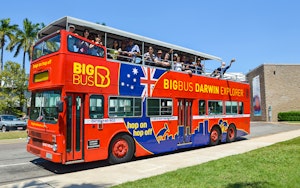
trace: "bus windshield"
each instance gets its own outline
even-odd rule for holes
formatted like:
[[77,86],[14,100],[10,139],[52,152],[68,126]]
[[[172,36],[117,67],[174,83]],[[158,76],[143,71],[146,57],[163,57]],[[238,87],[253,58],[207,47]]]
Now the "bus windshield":
[[46,55],[56,52],[60,49],[61,43],[61,35],[59,34],[52,37],[46,39],[42,41],[33,47],[33,55],[32,60],[34,60]]
[[30,119],[36,121],[55,124],[56,122],[57,124],[58,115],[58,111],[56,105],[57,102],[60,101],[61,96],[61,92],[56,90],[54,91],[50,91],[38,92],[32,93],[31,103],[30,114]]

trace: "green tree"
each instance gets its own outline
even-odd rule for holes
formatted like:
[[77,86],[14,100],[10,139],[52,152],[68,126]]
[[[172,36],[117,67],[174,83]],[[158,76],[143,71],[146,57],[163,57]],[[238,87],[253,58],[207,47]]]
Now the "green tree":
[[14,57],[18,56],[21,50],[23,50],[23,62],[22,67],[25,71],[25,61],[26,53],[28,56],[29,61],[31,58],[32,51],[32,47],[36,40],[37,40],[37,36],[38,32],[44,24],[34,24],[26,18],[23,21],[23,29],[18,29],[15,36],[11,39],[11,41],[8,46],[7,49],[11,51],[11,53],[15,47],[16,49],[14,56]]
[[1,85],[0,90],[0,110],[2,113],[21,114],[24,104],[26,104],[25,92],[27,91],[27,87],[28,79],[25,73],[25,69],[21,69],[20,64],[11,61],[7,61],[5,64],[4,69],[0,74]]
[[0,66],[0,73],[3,69],[3,55],[5,43],[7,42],[6,38],[9,38],[10,41],[14,36],[15,33],[18,29],[18,25],[15,24],[13,25],[10,24],[10,18],[6,18],[8,19],[4,19],[0,20],[0,47],[1,51]]

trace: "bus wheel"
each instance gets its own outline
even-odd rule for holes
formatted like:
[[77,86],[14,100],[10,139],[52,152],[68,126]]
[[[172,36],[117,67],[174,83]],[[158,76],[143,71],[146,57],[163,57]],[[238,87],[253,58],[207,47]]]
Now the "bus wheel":
[[133,156],[134,152],[134,142],[132,138],[128,135],[124,134],[117,136],[111,141],[109,152],[109,160],[108,160],[110,164],[114,164],[126,162],[131,160]]
[[211,131],[210,134],[210,144],[208,145],[213,146],[214,146],[218,144],[220,140],[220,128],[219,130],[217,126],[214,126]]
[[236,129],[234,125],[232,124],[230,124],[227,130],[227,134],[226,139],[227,142],[231,142],[235,141],[236,137]]

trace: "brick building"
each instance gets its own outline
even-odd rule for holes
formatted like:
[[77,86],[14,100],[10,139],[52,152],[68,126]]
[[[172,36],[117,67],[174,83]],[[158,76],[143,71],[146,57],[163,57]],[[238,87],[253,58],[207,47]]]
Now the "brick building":
[[300,111],[300,64],[289,65],[287,64],[263,64],[251,71],[246,75],[248,81],[251,87],[251,97],[252,101],[251,114],[251,121],[268,121],[277,122],[278,112],[296,111]]

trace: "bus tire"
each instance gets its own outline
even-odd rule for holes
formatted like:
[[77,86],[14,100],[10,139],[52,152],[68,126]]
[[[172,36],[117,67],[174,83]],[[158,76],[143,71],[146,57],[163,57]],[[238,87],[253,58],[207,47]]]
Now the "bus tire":
[[134,142],[131,136],[130,136],[126,134],[120,134],[122,135],[117,135],[117,136],[113,138],[110,144],[109,151],[109,155],[108,162],[111,164],[116,164],[125,162],[130,161],[133,157],[135,149],[134,148]]
[[226,140],[228,143],[233,142],[236,140],[236,128],[234,124],[230,124],[227,130],[227,133]]
[[210,141],[209,145],[211,146],[215,146],[215,145],[219,144],[221,136],[220,132],[220,128],[219,130],[218,126],[214,126],[211,130],[210,135]]

